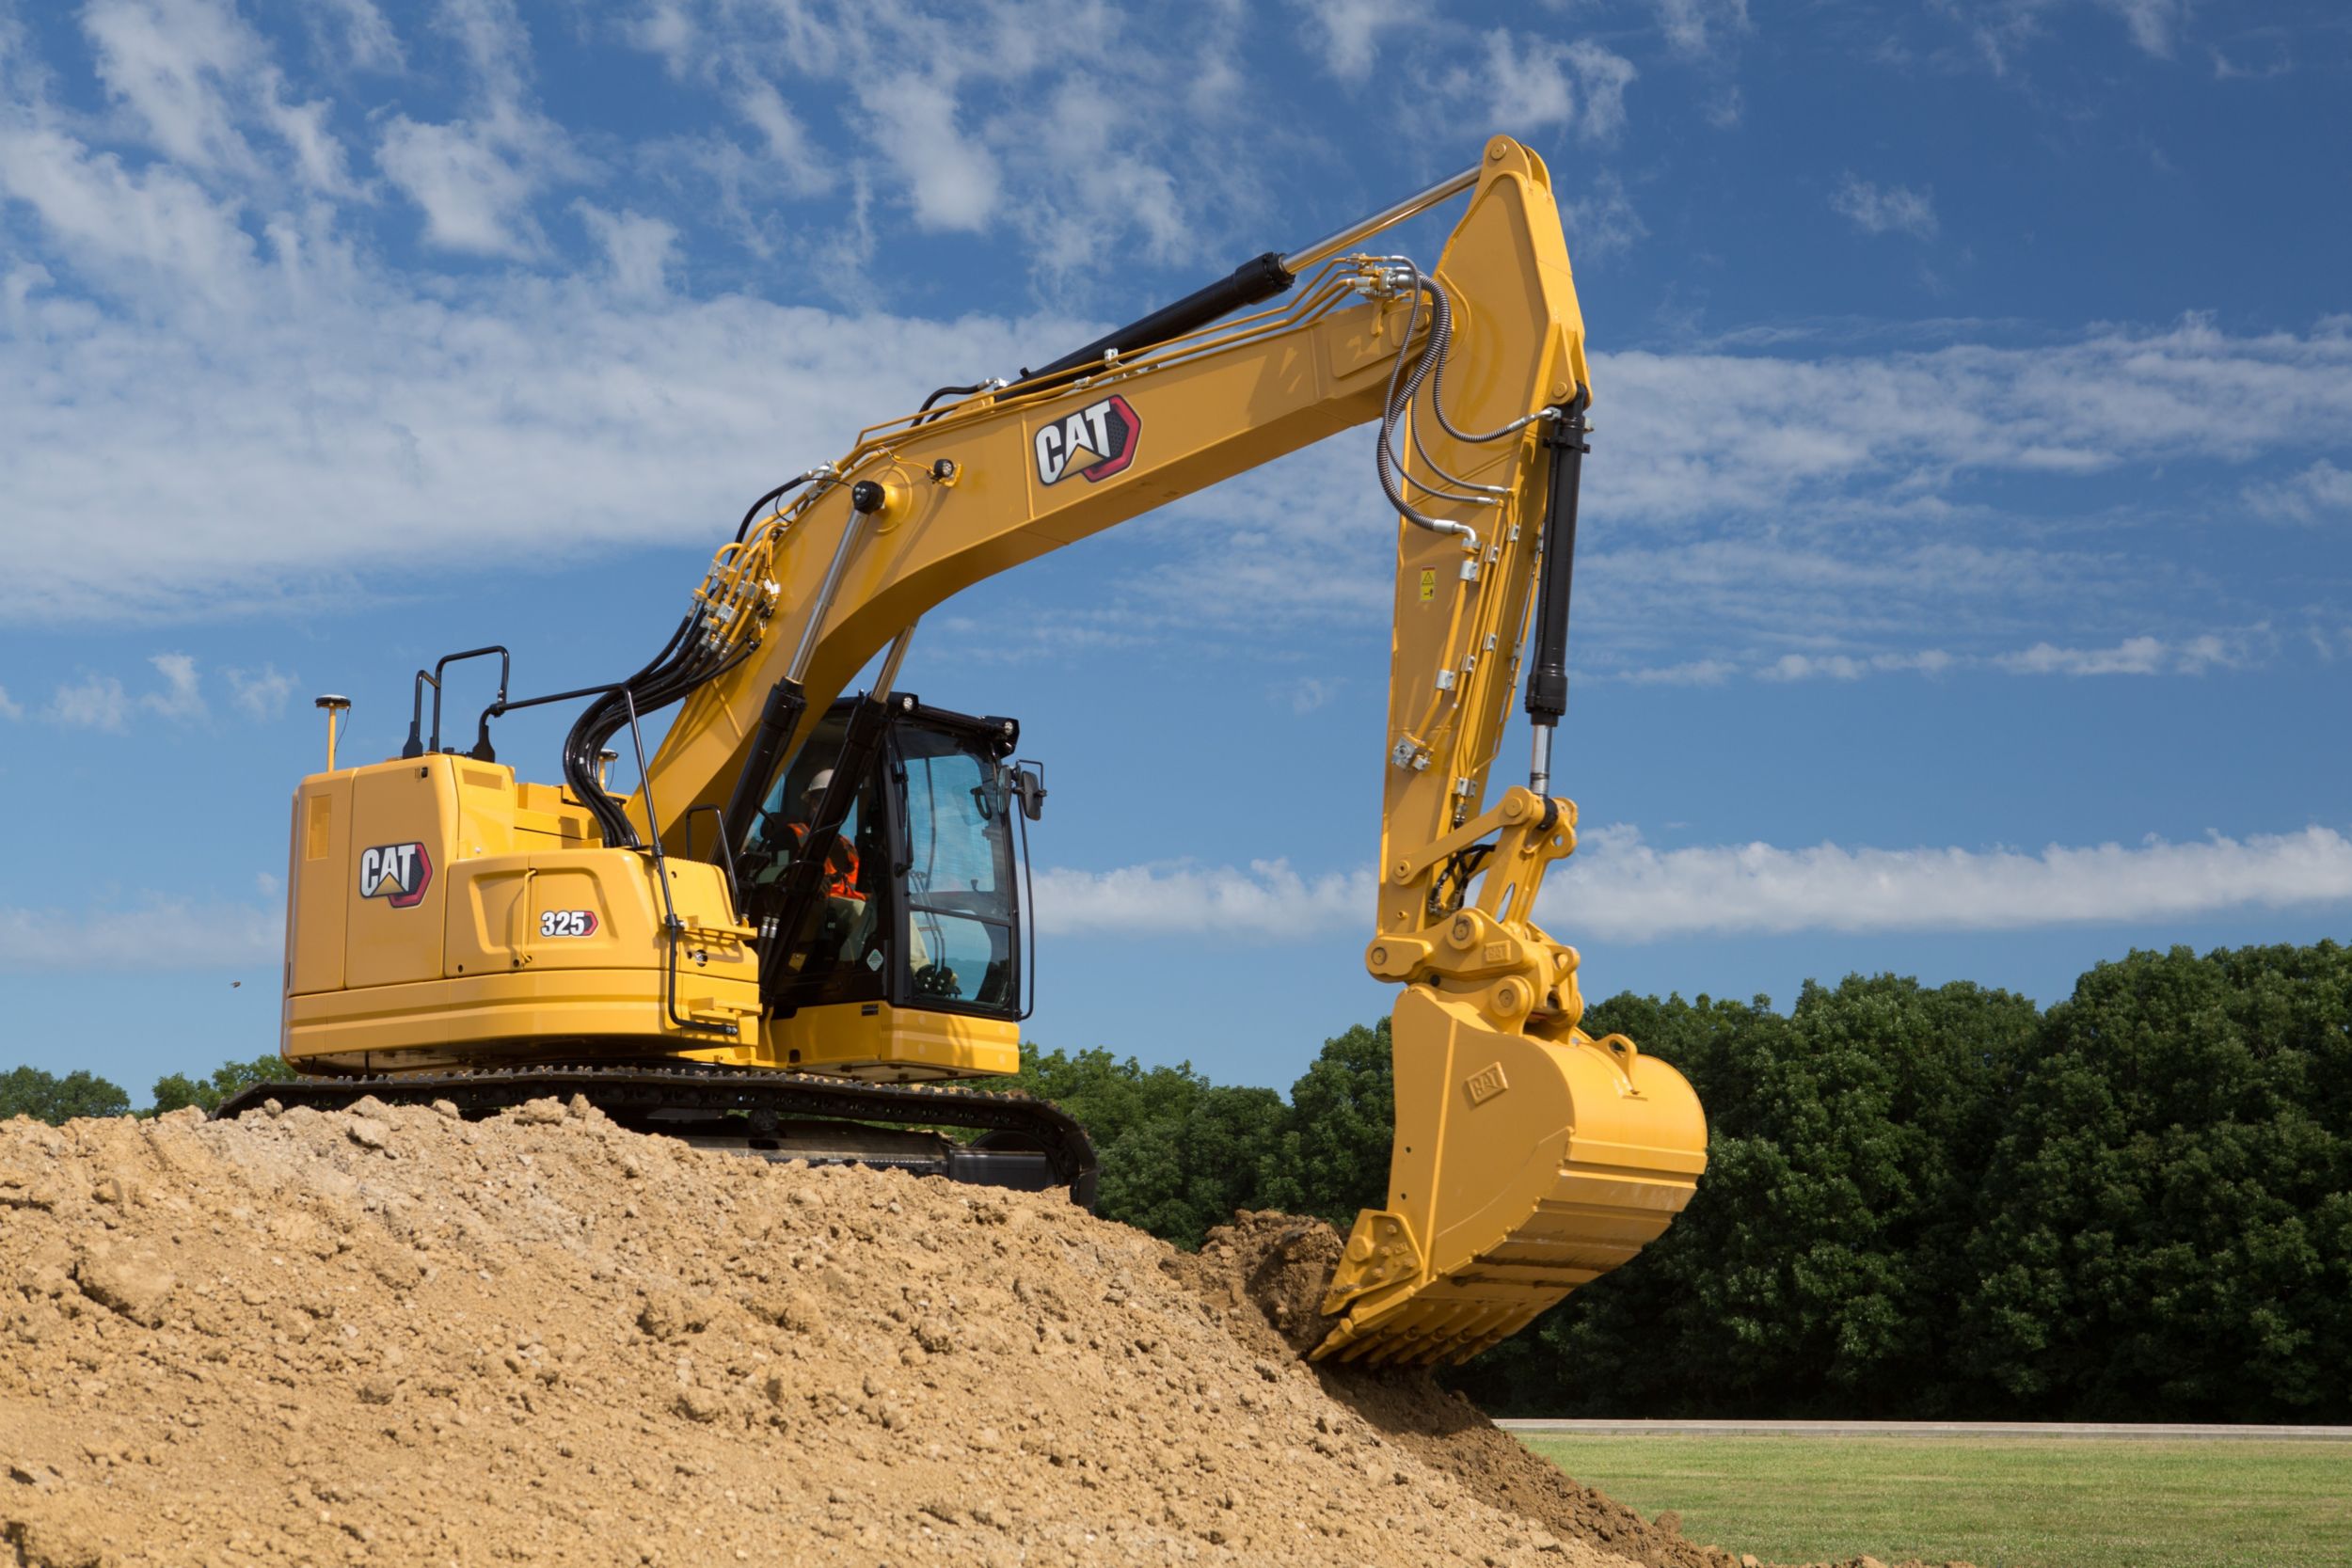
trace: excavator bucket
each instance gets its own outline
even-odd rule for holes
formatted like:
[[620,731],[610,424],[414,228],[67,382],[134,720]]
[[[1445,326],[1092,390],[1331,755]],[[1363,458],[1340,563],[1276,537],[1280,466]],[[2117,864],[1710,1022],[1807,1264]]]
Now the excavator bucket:
[[1510,1335],[1575,1289],[1631,1258],[1684,1208],[1705,1165],[1706,1126],[1696,1096],[1680,1073],[1617,1035],[1597,1040],[1570,1027],[1556,1039],[1491,1028],[1474,1006],[1417,983],[1400,996],[1392,1019],[1396,1126],[1388,1209],[1360,1212],[1322,1310],[1341,1317],[1312,1357],[1406,1364],[1459,1362]]

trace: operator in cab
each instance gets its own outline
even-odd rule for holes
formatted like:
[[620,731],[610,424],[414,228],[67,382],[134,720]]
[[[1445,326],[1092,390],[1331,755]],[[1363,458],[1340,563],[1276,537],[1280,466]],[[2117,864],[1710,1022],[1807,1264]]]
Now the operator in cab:
[[[828,897],[849,899],[863,903],[866,895],[859,884],[861,864],[855,848],[850,838],[836,831],[826,851],[823,886]],[[785,831],[788,836],[794,859],[806,852],[811,822],[833,779],[832,768],[818,770],[802,793],[802,820],[786,824]]]

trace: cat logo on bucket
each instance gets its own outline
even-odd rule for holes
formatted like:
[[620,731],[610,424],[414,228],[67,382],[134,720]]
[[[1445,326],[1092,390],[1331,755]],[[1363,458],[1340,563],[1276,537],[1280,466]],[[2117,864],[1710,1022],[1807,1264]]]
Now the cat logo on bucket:
[[1041,483],[1052,485],[1074,472],[1094,483],[1124,471],[1134,459],[1140,430],[1140,418],[1122,396],[1112,395],[1075,412],[1050,420],[1039,429],[1034,441],[1037,465]]
[[409,908],[421,904],[434,870],[424,844],[415,842],[366,848],[359,859],[359,891],[362,898],[385,898],[392,908]]

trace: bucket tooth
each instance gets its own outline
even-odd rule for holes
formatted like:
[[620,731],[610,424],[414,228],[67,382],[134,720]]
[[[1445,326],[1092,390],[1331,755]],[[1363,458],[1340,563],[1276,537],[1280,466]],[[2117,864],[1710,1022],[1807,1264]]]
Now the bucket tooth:
[[1494,1028],[1472,1004],[1417,983],[1401,994],[1392,1020],[1396,1119],[1388,1209],[1359,1213],[1323,1309],[1337,1319],[1313,1357],[1424,1365],[1464,1359],[1511,1333],[1581,1285],[1631,1259],[1685,1207],[1705,1166],[1706,1125],[1694,1093],[1672,1066],[1632,1050],[1612,1050],[1573,1030],[1558,1040]]

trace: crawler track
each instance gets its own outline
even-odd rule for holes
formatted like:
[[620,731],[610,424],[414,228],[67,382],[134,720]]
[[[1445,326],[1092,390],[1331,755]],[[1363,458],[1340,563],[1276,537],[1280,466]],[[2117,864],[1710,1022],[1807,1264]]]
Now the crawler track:
[[1067,1185],[1073,1202],[1091,1209],[1099,1176],[1094,1149],[1081,1126],[1056,1106],[1026,1096],[908,1085],[874,1085],[806,1074],[691,1066],[552,1066],[308,1079],[256,1085],[221,1104],[215,1118],[236,1117],[276,1100],[282,1105],[337,1111],[369,1096],[387,1103],[421,1105],[447,1100],[465,1115],[487,1115],[539,1098],[582,1096],[614,1119],[653,1132],[702,1132],[739,1113],[746,1152],[763,1152],[759,1130],[805,1121],[922,1128],[950,1126],[1034,1143],[1035,1150],[946,1144],[935,1157],[892,1156],[873,1162],[977,1183],[1036,1189]]

